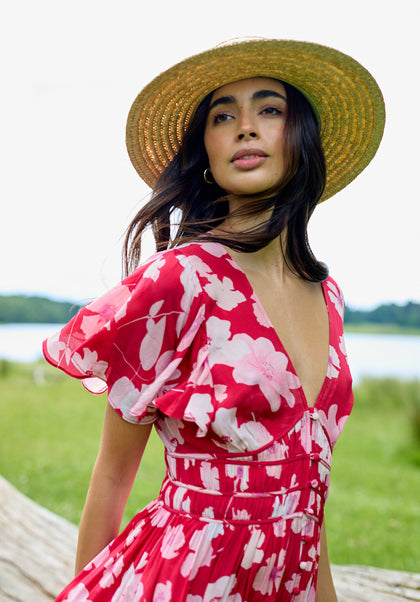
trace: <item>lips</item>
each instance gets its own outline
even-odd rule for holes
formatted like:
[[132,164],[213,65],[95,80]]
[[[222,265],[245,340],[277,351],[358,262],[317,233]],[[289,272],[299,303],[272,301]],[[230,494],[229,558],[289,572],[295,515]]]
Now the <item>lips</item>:
[[264,163],[268,155],[263,150],[257,149],[247,148],[249,149],[243,149],[235,153],[232,158],[231,161],[236,167],[242,170],[248,170],[253,169]]
[[247,149],[243,149],[235,153],[230,161],[234,162],[238,160],[247,159],[251,159],[257,157],[267,157],[267,154],[263,151],[259,149],[249,148]]

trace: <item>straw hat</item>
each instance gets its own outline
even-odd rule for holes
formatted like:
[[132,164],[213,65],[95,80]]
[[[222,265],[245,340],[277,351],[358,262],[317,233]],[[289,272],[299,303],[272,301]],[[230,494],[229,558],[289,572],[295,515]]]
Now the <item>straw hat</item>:
[[127,121],[126,142],[130,158],[138,173],[149,186],[153,187],[158,177],[177,152],[184,132],[196,108],[206,95],[220,87],[234,81],[259,76],[279,79],[292,85],[301,91],[311,104],[320,123],[321,138],[327,164],[327,183],[321,201],[330,197],[350,183],[368,164],[376,152],[383,134],[385,119],[384,103],[379,87],[368,71],[352,58],[338,51],[318,44],[288,40],[250,39],[227,43],[186,59],[159,75],[141,91],[132,105]]

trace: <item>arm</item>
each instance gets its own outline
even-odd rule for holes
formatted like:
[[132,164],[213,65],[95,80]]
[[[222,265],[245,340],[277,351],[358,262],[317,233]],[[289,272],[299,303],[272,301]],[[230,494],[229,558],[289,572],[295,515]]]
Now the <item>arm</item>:
[[115,410],[107,402],[99,453],[93,471],[85,505],[80,524],[76,563],[76,575],[113,539],[118,535],[123,514],[145,447],[149,437],[152,425],[135,425],[123,420]]
[[321,529],[321,535],[320,544],[321,544],[317,586],[315,602],[337,602],[337,598],[332,578],[328,554],[327,541],[325,525],[325,519]]

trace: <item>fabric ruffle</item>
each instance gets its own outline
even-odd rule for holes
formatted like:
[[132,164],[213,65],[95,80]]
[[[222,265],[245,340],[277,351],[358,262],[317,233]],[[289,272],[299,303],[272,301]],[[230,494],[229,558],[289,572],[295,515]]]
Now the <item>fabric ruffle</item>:
[[[204,316],[204,310],[198,306],[200,299],[199,283],[193,269],[180,264],[174,252],[163,255],[159,253],[103,296],[84,307],[61,331],[44,341],[43,350],[46,360],[73,377],[80,379],[91,393],[102,393],[107,390],[110,404],[128,421],[134,423],[155,421],[156,415],[155,399],[177,384],[178,368],[198,331]],[[155,283],[159,277],[159,287]]]

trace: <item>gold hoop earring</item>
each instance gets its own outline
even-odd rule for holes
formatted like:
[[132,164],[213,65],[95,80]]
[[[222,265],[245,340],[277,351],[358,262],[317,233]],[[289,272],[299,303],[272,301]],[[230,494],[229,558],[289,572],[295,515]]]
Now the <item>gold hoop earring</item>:
[[209,167],[204,170],[203,176],[204,180],[207,184],[212,185],[216,183]]

